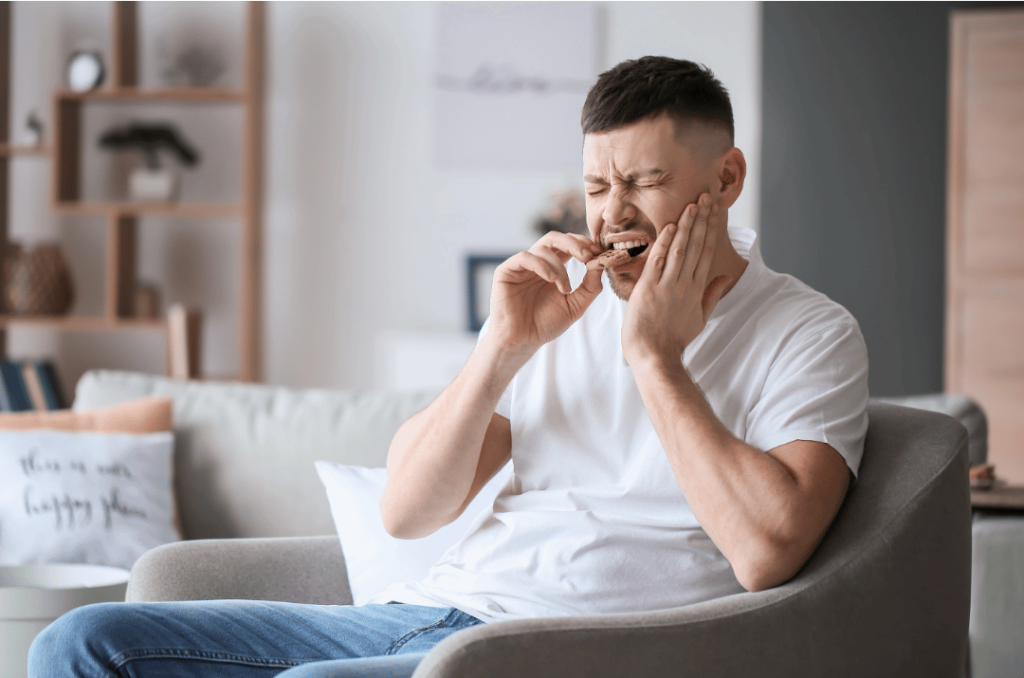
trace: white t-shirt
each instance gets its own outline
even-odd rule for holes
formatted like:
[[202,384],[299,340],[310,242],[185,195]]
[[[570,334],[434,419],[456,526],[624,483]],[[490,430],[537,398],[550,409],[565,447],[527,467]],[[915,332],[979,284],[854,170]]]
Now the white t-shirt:
[[[377,600],[455,607],[485,621],[531,617],[643,611],[681,606],[742,591],[729,563],[699,525],[675,479],[621,350],[620,332],[626,305],[606,288],[577,323],[556,340],[542,347],[517,375],[496,410],[511,420],[514,477],[461,543],[450,549],[422,581],[389,587]],[[841,453],[853,473],[858,470],[867,424],[867,352],[856,320],[843,308],[792,277],[767,270],[756,250],[754,231],[729,228],[734,247],[751,262],[733,289],[720,301],[700,336],[687,347],[682,360],[724,425],[739,438],[763,452],[797,439],[825,442]],[[571,261],[569,274],[574,286],[583,280],[584,266]]]

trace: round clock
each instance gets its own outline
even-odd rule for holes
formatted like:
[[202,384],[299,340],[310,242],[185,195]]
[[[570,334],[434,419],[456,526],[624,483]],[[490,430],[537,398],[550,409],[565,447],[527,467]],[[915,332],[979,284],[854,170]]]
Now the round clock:
[[97,88],[101,83],[105,73],[101,57],[98,52],[86,51],[77,51],[70,57],[67,67],[67,78],[68,84],[72,90],[82,92]]

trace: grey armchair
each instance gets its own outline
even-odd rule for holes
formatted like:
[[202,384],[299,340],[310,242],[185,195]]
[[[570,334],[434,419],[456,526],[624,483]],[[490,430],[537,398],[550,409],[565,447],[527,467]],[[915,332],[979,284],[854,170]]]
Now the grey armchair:
[[[971,535],[967,435],[962,425],[946,415],[873,402],[861,473],[827,535],[804,569],[790,582],[769,591],[740,594],[695,605],[653,613],[522,620],[475,627],[448,638],[426,656],[415,671],[414,678],[452,678],[465,676],[552,678],[619,676],[748,676],[769,677],[840,676],[961,677],[966,663],[970,599]],[[240,539],[182,542],[150,551],[134,567],[127,595],[128,601],[248,598],[343,604],[350,601],[342,553],[334,536],[277,539]]]

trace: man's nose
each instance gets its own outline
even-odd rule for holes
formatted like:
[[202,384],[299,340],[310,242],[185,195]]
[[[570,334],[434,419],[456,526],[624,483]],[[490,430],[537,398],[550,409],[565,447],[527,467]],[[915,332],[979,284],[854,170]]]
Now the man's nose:
[[603,214],[603,219],[608,226],[616,226],[624,224],[630,221],[635,215],[635,209],[631,203],[623,187],[614,186],[610,189],[608,199],[604,207]]

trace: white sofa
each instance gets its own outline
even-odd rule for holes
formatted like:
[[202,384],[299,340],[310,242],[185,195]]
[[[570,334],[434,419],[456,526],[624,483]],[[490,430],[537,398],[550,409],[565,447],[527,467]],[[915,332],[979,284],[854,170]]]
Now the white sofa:
[[[444,641],[416,667],[416,678],[468,676],[738,676],[961,676],[965,665],[970,597],[971,519],[967,481],[968,435],[964,427],[949,416],[873,402],[862,472],[828,534],[805,568],[789,583],[768,591],[742,594],[662,612],[500,622],[470,629]],[[321,459],[354,465],[381,466],[396,426],[435,397],[435,392],[396,393],[313,390],[297,391],[258,385],[183,382],[136,374],[97,371],[86,374],[77,386],[74,408],[92,409],[144,396],[171,395],[175,404],[176,490],[186,541],[153,549],[135,563],[128,589],[127,600],[174,600],[216,598],[254,598],[344,604],[351,600],[344,560],[313,461]]]

